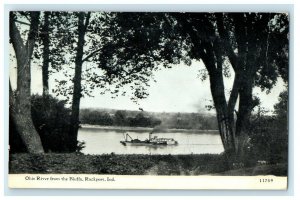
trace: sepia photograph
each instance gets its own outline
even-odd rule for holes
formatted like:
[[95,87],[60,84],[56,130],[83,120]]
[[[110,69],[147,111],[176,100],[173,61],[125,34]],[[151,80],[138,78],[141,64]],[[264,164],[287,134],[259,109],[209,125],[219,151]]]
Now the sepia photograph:
[[9,188],[60,188],[137,189],[256,189],[287,190],[289,132],[288,128],[290,16],[288,12],[154,12],[22,11],[9,11],[9,107]]

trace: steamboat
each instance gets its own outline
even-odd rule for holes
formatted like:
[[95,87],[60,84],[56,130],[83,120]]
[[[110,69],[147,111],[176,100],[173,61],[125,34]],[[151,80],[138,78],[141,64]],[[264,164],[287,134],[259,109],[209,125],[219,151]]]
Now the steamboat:
[[134,139],[127,133],[125,134],[124,139],[125,140],[121,141],[119,142],[125,146],[130,145],[177,145],[178,143],[177,141],[172,138],[160,138],[156,136],[152,137],[152,132],[149,133],[149,138],[148,138],[144,140],[137,139],[139,138]]

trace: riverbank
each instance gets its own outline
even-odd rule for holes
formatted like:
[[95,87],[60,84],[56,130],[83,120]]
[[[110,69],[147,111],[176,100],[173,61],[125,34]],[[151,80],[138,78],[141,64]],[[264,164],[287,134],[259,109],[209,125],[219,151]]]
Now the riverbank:
[[269,175],[286,176],[287,172],[287,167],[285,164],[273,165],[257,166],[249,168],[230,170],[226,163],[224,156],[215,154],[191,155],[117,155],[113,154],[93,155],[88,155],[72,153],[60,153],[62,154],[52,153],[42,154],[36,155],[23,153],[25,154],[11,154],[9,157],[9,173],[16,174],[26,173],[33,174],[104,174],[127,175],[228,175],[232,176],[237,175]]
[[81,128],[86,128],[93,129],[93,128],[97,129],[106,130],[123,131],[142,132],[150,132],[156,129],[155,132],[166,132],[179,133],[177,132],[184,133],[201,133],[218,134],[218,130],[208,130],[190,129],[170,129],[161,127],[161,128],[140,127],[119,126],[109,126],[95,125],[87,124],[83,124],[82,123]]

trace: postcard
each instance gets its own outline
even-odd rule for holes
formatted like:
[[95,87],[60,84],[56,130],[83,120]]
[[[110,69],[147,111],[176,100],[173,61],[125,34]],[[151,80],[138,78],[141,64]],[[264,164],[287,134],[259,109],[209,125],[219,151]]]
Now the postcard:
[[8,184],[10,188],[69,188],[92,189],[200,189],[286,190],[288,179],[288,93],[290,21],[288,12],[127,12],[19,11],[9,11],[9,18],[9,140],[9,169]]

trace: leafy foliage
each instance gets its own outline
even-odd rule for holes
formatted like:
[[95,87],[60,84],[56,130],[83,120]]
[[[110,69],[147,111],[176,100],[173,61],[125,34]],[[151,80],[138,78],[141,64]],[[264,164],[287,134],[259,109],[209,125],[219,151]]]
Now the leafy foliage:
[[275,108],[274,115],[270,116],[266,115],[259,111],[256,116],[252,116],[251,125],[250,136],[250,140],[248,148],[249,154],[248,158],[252,157],[252,160],[265,160],[271,163],[287,162],[288,156],[288,130],[287,111],[288,93],[289,92],[285,91],[280,94],[279,98],[279,102],[273,107]]
[[[31,100],[32,104],[32,118],[37,131],[40,135],[45,151],[60,152],[67,151],[68,138],[67,134],[69,127],[70,110],[65,107],[65,101],[61,101],[56,99],[51,96],[47,96],[44,98],[38,95],[33,95]],[[45,106],[48,104],[49,107]]]
[[[38,95],[32,95],[31,100],[32,106],[31,110],[32,118],[34,125],[41,138],[43,147],[46,152],[67,152],[69,139],[67,135],[69,128],[70,109],[65,107],[65,101],[62,101],[50,96],[43,97]],[[25,150],[23,145],[18,135],[15,130],[13,121],[10,121],[10,142],[10,152],[22,152]],[[79,142],[78,144],[78,148],[84,148],[84,144]]]
[[[158,64],[161,63],[166,67],[170,67],[170,64],[178,64],[181,58],[183,59],[184,49],[178,48],[180,43],[173,38],[165,37],[164,32],[169,31],[171,32],[172,24],[162,23],[165,16],[165,13],[111,13],[109,20],[105,21],[107,29],[103,31],[102,38],[104,38],[103,46],[98,56],[99,68],[103,70],[108,83],[115,85],[116,90],[112,93],[118,92],[122,86],[129,84],[132,91],[132,100],[136,101],[139,99],[145,98],[148,94],[146,90],[149,81],[153,76],[153,70],[159,70]],[[175,55],[181,56],[179,57],[173,55]]]
[[76,34],[76,28],[77,22],[75,19],[75,14],[71,12],[47,12],[49,16],[49,28],[48,32],[45,32],[44,27],[45,20],[43,17],[45,16],[46,12],[42,12],[41,19],[41,25],[39,28],[39,36],[37,41],[35,44],[34,53],[34,57],[33,61],[38,64],[42,61],[44,42],[44,37],[48,37],[50,42],[49,46],[50,46],[49,52],[50,70],[49,69],[50,74],[63,70],[64,66],[71,64],[74,60],[71,55],[75,53],[75,48],[76,40],[74,36]]
[[[144,56],[140,57],[132,54],[123,47],[119,48],[123,40],[134,45],[136,50],[141,50],[151,52],[150,45],[140,43],[141,47],[137,41],[141,39],[145,42],[149,41],[141,30],[138,38],[133,33],[131,37],[127,37],[127,32],[122,32],[126,35],[121,34],[120,30],[112,19],[116,17],[116,13],[96,12],[92,12],[89,20],[87,24],[87,29],[85,33],[85,45],[83,51],[82,63],[84,67],[82,73],[82,95],[93,96],[93,93],[96,91],[102,94],[110,92],[114,98],[120,95],[124,95],[127,91],[121,89],[125,85],[129,85],[132,90],[131,98],[134,102],[141,98],[145,98],[148,94],[145,88],[149,86],[147,83],[151,78],[154,65],[153,60],[148,56]],[[77,12],[50,12],[50,29],[49,33],[50,41],[50,50],[51,72],[59,72],[64,74],[65,78],[60,80],[58,79],[55,80],[57,87],[52,89],[53,94],[64,96],[68,101],[73,93],[73,77],[72,66],[75,62],[75,57],[77,49],[76,45],[78,34],[77,25],[78,27]],[[42,28],[39,33],[41,33],[39,43],[36,43],[35,57],[37,61],[41,57],[43,44],[42,42],[43,34]],[[128,34],[138,31],[139,23],[134,26],[125,18],[123,18],[124,27],[128,28]],[[155,19],[145,16],[144,18],[149,20],[144,24],[157,24]],[[129,57],[135,56],[135,63],[133,64],[126,61]],[[117,51],[122,56],[117,59],[115,52]],[[158,25],[154,31],[158,30]],[[130,19],[135,18],[132,15]],[[130,53],[127,56],[126,52]]]
[[274,105],[275,113],[279,119],[282,119],[282,127],[285,129],[287,126],[288,109],[288,91],[286,90],[282,92],[281,92],[279,96],[279,101],[278,103]]

